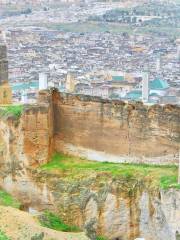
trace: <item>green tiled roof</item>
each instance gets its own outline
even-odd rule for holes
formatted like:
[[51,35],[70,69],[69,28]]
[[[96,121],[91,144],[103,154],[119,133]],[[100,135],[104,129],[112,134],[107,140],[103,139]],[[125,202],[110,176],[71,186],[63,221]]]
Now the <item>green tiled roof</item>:
[[166,81],[159,79],[154,79],[154,80],[150,82],[150,89],[155,90],[164,90],[168,88],[169,86],[169,85]]
[[134,90],[132,91],[127,93],[126,97],[124,97],[132,100],[139,100],[142,96],[142,91],[138,90]]
[[17,91],[24,90],[32,88],[38,88],[38,82],[31,82],[27,83],[18,83],[12,84],[12,87],[13,91]]
[[112,76],[112,80],[115,81],[124,81],[124,76]]

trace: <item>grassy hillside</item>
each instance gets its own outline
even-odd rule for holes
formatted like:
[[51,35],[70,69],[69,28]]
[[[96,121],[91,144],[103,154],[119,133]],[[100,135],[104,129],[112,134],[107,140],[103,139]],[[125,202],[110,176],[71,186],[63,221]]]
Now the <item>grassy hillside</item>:
[[49,163],[42,166],[41,169],[45,171],[55,172],[62,173],[64,178],[81,178],[93,175],[93,174],[102,173],[110,175],[115,178],[127,179],[128,180],[136,179],[142,181],[146,180],[146,181],[151,183],[152,185],[160,187],[164,189],[167,189],[171,187],[175,188],[180,189],[180,185],[177,184],[178,168],[175,166],[159,166],[143,164],[121,164],[105,162],[104,163],[100,162],[90,161],[76,157],[74,157],[56,153],[52,158],[52,159]]

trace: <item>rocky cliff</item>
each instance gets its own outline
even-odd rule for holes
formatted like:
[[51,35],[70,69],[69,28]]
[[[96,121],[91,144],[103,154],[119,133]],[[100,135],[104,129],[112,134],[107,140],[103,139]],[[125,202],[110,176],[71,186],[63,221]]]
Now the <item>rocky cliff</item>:
[[67,176],[64,170],[60,172],[56,169],[52,172],[39,169],[28,168],[25,175],[21,177],[17,175],[21,172],[16,170],[16,178],[7,184],[7,180],[1,185],[8,191],[9,191],[21,201],[25,209],[43,211],[48,209],[53,212],[59,215],[67,224],[79,226],[83,230],[87,231],[92,240],[95,240],[94,234],[101,235],[113,240],[133,240],[139,237],[145,238],[147,240],[178,240],[180,229],[180,190],[172,188],[168,190],[163,190],[154,185],[150,182],[142,179],[115,177],[106,173],[102,173],[100,168],[97,172],[87,172],[86,176],[77,175],[72,172],[71,176]]
[[40,105],[36,106],[26,107],[21,117],[14,116],[10,113],[6,113],[0,120],[0,139],[1,149],[0,168],[6,173],[5,169],[12,171],[18,169],[22,169],[28,166],[37,166],[48,161],[52,147],[53,135],[52,130],[52,124],[50,120],[50,110],[49,106]]
[[91,173],[87,172],[85,177],[76,178],[72,170],[72,177],[67,179],[65,171],[55,172],[42,171],[39,167],[49,161],[53,152],[58,151],[72,154],[92,160],[103,161],[139,163],[168,164],[172,165],[178,163],[178,153],[180,141],[180,106],[145,106],[141,103],[128,103],[104,100],[85,96],[77,96],[55,92],[40,92],[38,105],[26,106],[20,118],[11,114],[1,116],[0,121],[0,186],[18,198],[26,206],[37,208],[41,210],[49,209],[57,213],[67,222],[96,231],[100,235],[106,236],[110,239],[133,240],[137,237],[143,237],[147,240],[177,240],[180,229],[180,193],[178,189],[163,190],[144,180],[118,178],[104,173]]
[[59,215],[63,217],[66,222],[83,227],[88,224],[95,229],[98,235],[102,235],[108,237],[108,239],[133,240],[141,236],[147,240],[176,240],[176,235],[179,230],[180,233],[180,191],[173,189],[165,191],[152,188],[148,184],[134,180],[129,181],[119,178],[113,179],[112,177],[104,175],[98,175],[90,176],[80,180],[74,179],[70,181],[65,180],[62,175],[60,176],[49,173],[47,181],[47,176],[42,173],[37,173],[34,175],[38,182],[42,184],[46,184],[48,190],[47,194],[49,202],[53,206],[53,210],[59,213]]
[[[0,186],[7,190],[9,192],[16,195],[20,194],[28,201],[29,197],[27,190],[27,183],[29,188],[36,189],[36,186],[32,185],[27,173],[27,167],[36,167],[48,161],[51,155],[53,142],[53,135],[52,128],[53,124],[51,121],[51,115],[52,115],[50,106],[47,103],[36,106],[25,106],[21,116],[17,116],[10,112],[6,111],[1,113],[0,126]],[[24,197],[22,193],[26,193]],[[34,194],[38,193],[34,191]]]

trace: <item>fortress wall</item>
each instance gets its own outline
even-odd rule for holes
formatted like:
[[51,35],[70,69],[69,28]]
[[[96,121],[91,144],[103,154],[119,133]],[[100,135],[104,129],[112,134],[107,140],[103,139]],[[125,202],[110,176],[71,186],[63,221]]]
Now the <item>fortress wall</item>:
[[10,116],[0,118],[0,170],[6,171],[13,171],[25,167],[34,166],[38,166],[48,161],[53,151],[63,152],[87,158],[91,160],[119,162],[144,163],[165,164],[177,164],[178,162],[180,143],[180,107],[168,105],[164,106],[145,106],[141,103],[126,103],[119,101],[110,101],[92,97],[86,96],[63,94],[56,91],[42,91],[39,96],[39,103],[36,105],[26,106],[23,114],[20,119]]
[[180,144],[180,107],[171,105],[161,106],[157,105],[151,106],[146,106],[141,103],[127,103],[120,101],[110,101],[88,96],[64,94],[54,91],[53,96],[54,124],[54,136],[55,150],[70,154],[73,154],[93,160],[119,162],[147,163],[162,164],[177,164]]
[[26,109],[23,116],[22,126],[23,136],[24,149],[24,153],[28,160],[28,165],[33,166],[40,165],[44,163],[47,163],[50,157],[53,150],[53,130],[52,115],[51,108],[47,105],[41,105],[37,106],[32,106]]

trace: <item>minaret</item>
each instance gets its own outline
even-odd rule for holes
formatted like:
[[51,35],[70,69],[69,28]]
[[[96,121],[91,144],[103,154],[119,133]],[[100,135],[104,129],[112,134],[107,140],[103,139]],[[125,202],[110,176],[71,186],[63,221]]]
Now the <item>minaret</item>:
[[161,69],[161,57],[158,57],[156,61],[156,72],[159,73]]
[[48,87],[48,81],[47,74],[45,73],[39,73],[39,90],[46,90]]
[[142,101],[144,102],[148,102],[149,98],[149,74],[146,72],[144,72],[142,76]]
[[12,90],[9,84],[8,79],[8,66],[7,53],[7,49],[6,45],[1,36],[2,35],[0,31],[0,104],[11,104],[12,102]]

